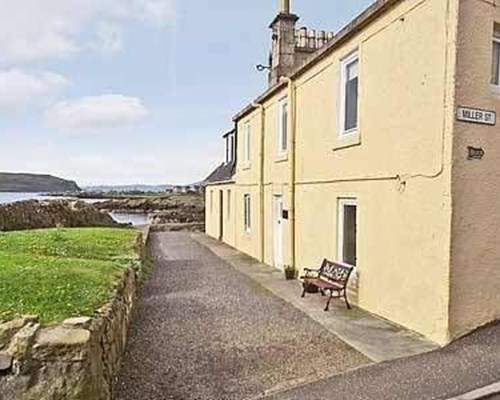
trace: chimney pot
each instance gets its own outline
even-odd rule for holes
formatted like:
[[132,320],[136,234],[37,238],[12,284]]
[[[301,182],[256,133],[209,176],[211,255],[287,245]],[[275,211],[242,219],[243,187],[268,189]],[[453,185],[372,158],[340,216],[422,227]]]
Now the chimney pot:
[[280,12],[286,14],[290,14],[290,8],[291,10],[290,4],[290,0],[280,0],[281,3],[280,8]]

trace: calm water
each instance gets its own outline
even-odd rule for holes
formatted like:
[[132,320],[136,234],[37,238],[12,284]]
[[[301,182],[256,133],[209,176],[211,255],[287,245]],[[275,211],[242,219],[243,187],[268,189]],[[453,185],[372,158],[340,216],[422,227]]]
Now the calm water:
[[5,204],[28,200],[33,199],[39,199],[37,200],[46,199],[51,199],[51,197],[45,197],[40,194],[36,193],[12,193],[0,192],[0,204]]
[[[5,204],[12,203],[34,199],[38,200],[65,199],[61,197],[57,197],[43,196],[38,193],[18,193],[0,192],[0,204]],[[133,225],[143,225],[148,224],[149,220],[147,214],[138,214],[116,213],[110,213],[110,214],[114,220],[120,223],[129,223]],[[82,201],[92,204],[99,202],[105,201],[105,199],[82,199]]]

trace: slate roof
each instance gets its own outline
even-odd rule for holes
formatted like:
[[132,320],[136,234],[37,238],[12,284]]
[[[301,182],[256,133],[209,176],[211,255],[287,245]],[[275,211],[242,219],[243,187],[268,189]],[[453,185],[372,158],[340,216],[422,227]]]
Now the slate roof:
[[204,181],[204,185],[218,183],[222,182],[231,181],[236,169],[236,162],[234,161],[228,164],[223,163],[212,172]]

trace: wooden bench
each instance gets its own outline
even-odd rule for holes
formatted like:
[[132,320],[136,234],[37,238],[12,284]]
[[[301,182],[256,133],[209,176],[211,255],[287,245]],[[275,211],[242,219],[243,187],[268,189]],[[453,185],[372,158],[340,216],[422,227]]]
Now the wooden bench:
[[304,298],[310,287],[317,288],[324,297],[326,291],[331,292],[324,311],[328,311],[330,303],[333,298],[343,298],[348,309],[351,309],[347,296],[347,285],[354,268],[347,265],[334,262],[324,259],[324,260],[319,270],[305,268],[305,274],[302,278],[304,291],[303,289],[302,297]]

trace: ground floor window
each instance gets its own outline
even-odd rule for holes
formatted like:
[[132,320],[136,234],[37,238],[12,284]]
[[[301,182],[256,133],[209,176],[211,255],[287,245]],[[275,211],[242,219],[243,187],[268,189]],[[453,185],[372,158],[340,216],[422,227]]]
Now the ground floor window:
[[251,199],[250,194],[245,194],[244,197],[244,224],[246,234],[251,232]]
[[339,199],[338,204],[339,215],[338,218],[338,251],[339,261],[353,266],[357,266],[357,203],[355,199]]

